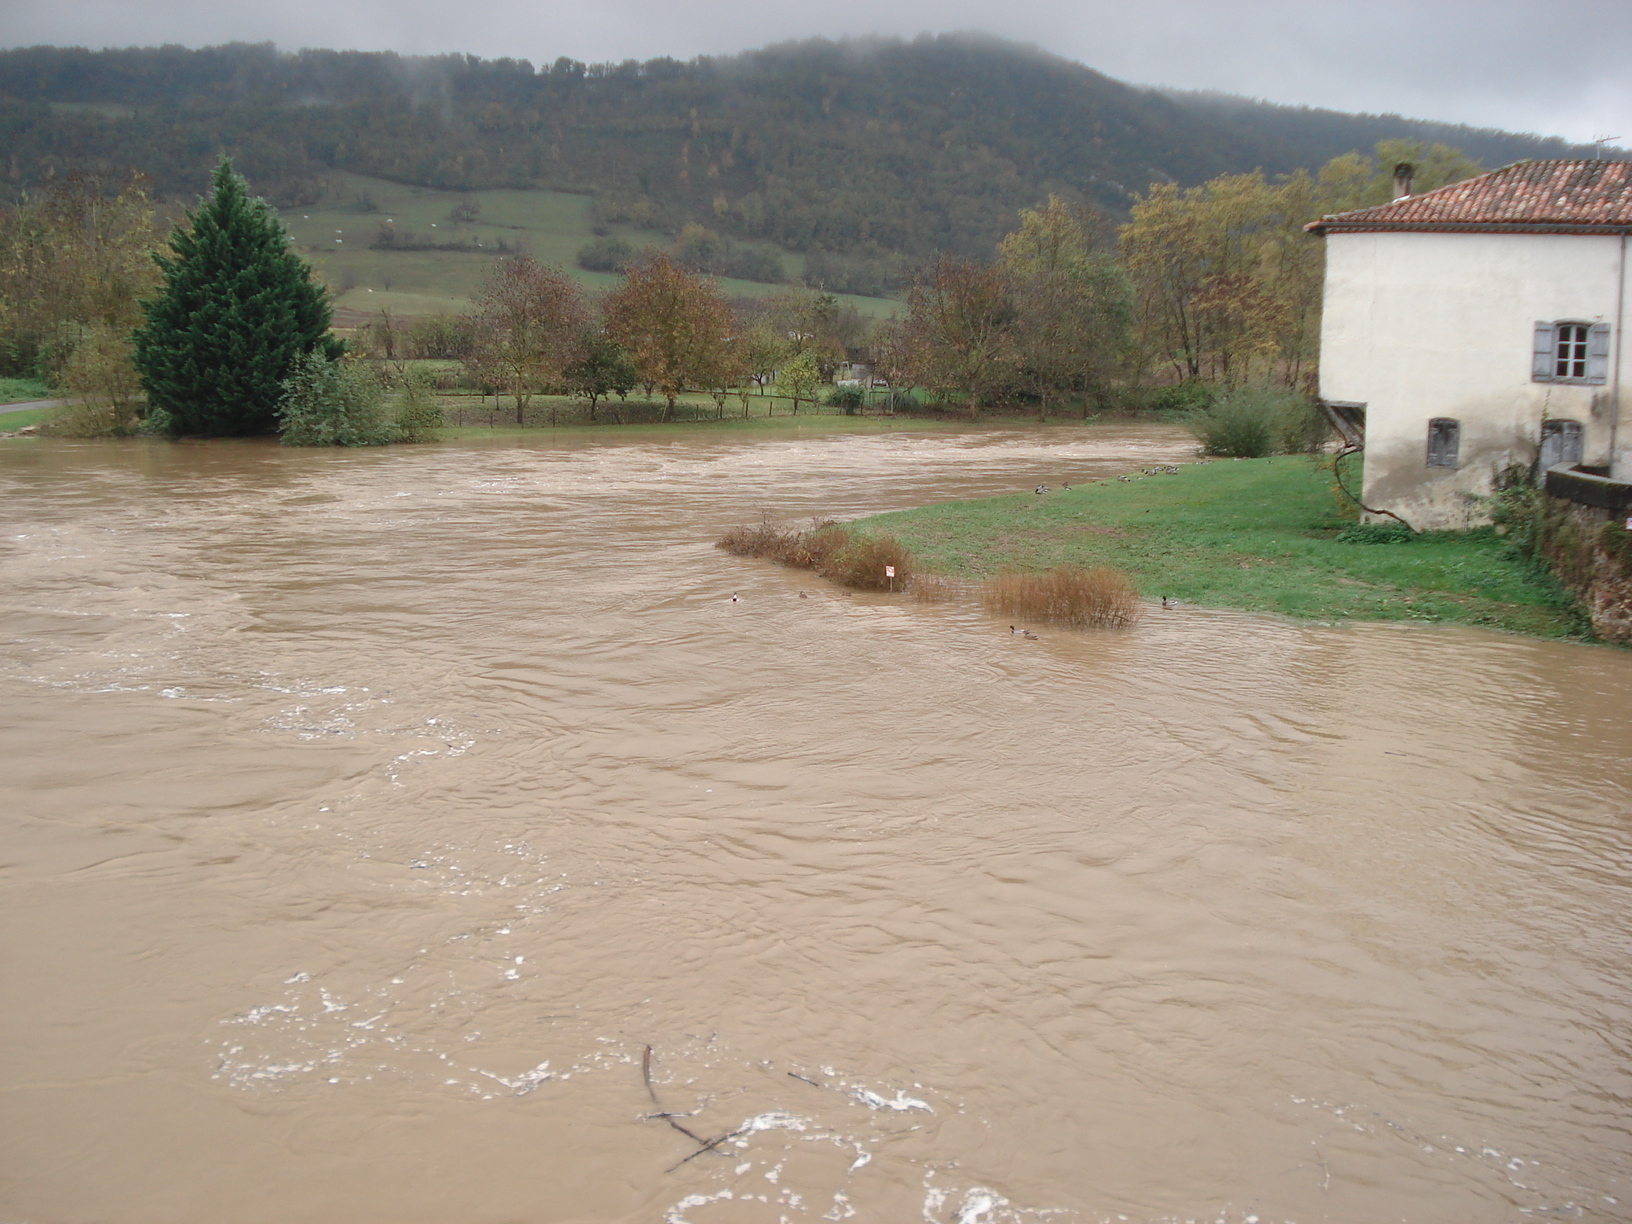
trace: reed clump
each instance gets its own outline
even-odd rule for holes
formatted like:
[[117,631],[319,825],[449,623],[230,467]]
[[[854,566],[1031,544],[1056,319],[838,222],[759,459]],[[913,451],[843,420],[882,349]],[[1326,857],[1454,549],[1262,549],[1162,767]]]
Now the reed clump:
[[946,576],[919,572],[914,574],[909,593],[913,599],[921,603],[942,603],[951,601],[965,592],[967,584]]
[[1062,566],[1044,573],[1004,573],[985,582],[981,589],[982,600],[987,609],[1005,617],[1077,628],[1126,628],[1137,622],[1141,606],[1132,581],[1124,571],[1109,567]]
[[717,547],[736,555],[764,558],[791,568],[808,569],[833,582],[855,590],[906,591],[912,586],[913,564],[911,554],[893,537],[860,535],[832,522],[818,522],[806,531],[785,531],[765,521],[756,527],[732,527],[717,543]]

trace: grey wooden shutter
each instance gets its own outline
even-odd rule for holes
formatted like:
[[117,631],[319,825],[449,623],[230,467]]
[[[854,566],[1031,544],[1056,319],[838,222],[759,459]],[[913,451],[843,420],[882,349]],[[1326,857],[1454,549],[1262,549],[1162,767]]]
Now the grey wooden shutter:
[[1427,466],[1454,468],[1458,466],[1459,437],[1459,421],[1448,418],[1434,418],[1429,423],[1427,443]]
[[1560,434],[1562,439],[1562,462],[1569,464],[1578,464],[1582,461],[1583,449],[1583,430],[1580,422],[1570,421],[1562,421]]
[[1543,382],[1554,381],[1554,349],[1557,330],[1556,326],[1550,322],[1538,321],[1534,323],[1532,380]]
[[1607,380],[1609,357],[1610,325],[1606,323],[1599,323],[1591,326],[1588,337],[1587,374],[1586,382],[1591,385],[1604,385]]
[[1558,464],[1577,464],[1581,462],[1583,447],[1583,431],[1580,423],[1572,420],[1554,418],[1543,421],[1541,433],[1540,468],[1544,471]]

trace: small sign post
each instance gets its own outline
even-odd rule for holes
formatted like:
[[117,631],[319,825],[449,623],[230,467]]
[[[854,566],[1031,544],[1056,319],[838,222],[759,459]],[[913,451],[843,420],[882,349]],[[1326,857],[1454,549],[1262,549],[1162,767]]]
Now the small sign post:
[[895,575],[895,567],[892,565],[885,565],[885,572],[890,584],[890,591],[893,595],[893,579]]

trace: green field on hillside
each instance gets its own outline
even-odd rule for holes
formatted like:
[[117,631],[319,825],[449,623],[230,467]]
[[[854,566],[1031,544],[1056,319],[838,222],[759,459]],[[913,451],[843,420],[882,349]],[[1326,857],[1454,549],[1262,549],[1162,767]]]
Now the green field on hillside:
[[[411,186],[351,173],[336,173],[326,198],[316,205],[283,210],[281,216],[296,244],[334,290],[339,309],[372,313],[384,308],[404,317],[463,310],[494,259],[508,249],[521,251],[542,263],[560,265],[588,288],[607,289],[620,281],[616,274],[588,272],[575,266],[577,251],[593,239],[589,196],[541,190],[499,189],[465,192]],[[400,243],[410,233],[422,241],[465,244],[479,249],[464,251],[371,249],[385,225],[394,230]],[[870,317],[886,317],[900,309],[896,301],[850,295],[835,295]],[[789,287],[722,278],[718,286],[728,295],[763,296]],[[615,225],[611,232],[637,246],[650,244],[667,247],[672,239],[655,231]],[[802,271],[803,257],[784,252],[783,265],[791,279]],[[454,211],[462,206],[475,210],[475,220],[455,220]]]

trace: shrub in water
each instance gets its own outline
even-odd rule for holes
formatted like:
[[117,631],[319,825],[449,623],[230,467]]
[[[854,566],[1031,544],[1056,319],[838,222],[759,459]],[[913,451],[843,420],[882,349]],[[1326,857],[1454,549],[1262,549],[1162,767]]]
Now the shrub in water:
[[1137,622],[1140,606],[1135,588],[1126,573],[1109,567],[1084,568],[1065,565],[1043,574],[1003,574],[984,583],[981,596],[986,608],[1003,616],[1082,629],[1097,627],[1123,628]]
[[[766,522],[757,527],[733,527],[717,543],[717,547],[737,555],[761,557],[792,568],[809,569],[838,584],[861,590],[906,590],[911,584],[913,562],[910,553],[893,538],[860,536],[832,523],[820,523],[805,532],[784,532]],[[886,572],[886,566],[895,568],[893,577]]]
[[423,370],[415,370],[408,373],[403,379],[395,408],[395,428],[397,441],[412,443],[431,442],[437,441],[446,422],[443,408],[434,393],[434,376]]
[[387,444],[395,439],[396,427],[386,419],[383,411],[384,389],[372,370],[343,358],[331,359],[318,350],[298,359],[293,373],[284,382],[284,397],[279,417],[282,444],[293,446],[358,446]]
[[104,325],[88,328],[66,361],[63,381],[78,399],[41,424],[39,433],[52,436],[83,438],[103,436],[125,436],[136,432],[140,423],[141,385],[131,358],[131,343],[128,336]]
[[[832,549],[816,568],[821,575],[843,586],[859,590],[906,590],[912,579],[912,559],[910,553],[897,541],[890,537],[855,536],[847,532],[835,531],[831,534],[843,534],[845,538],[842,544]],[[886,570],[893,567],[893,578]]]

